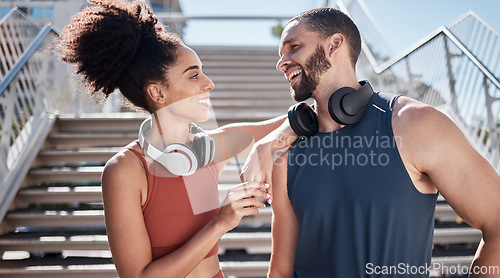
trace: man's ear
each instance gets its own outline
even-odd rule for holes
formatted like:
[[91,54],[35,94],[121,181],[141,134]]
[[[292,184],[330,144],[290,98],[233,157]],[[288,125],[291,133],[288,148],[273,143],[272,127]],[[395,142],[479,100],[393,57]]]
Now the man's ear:
[[156,103],[163,103],[166,101],[166,97],[165,93],[159,85],[155,83],[151,83],[146,87],[146,91],[152,101]]
[[328,38],[328,50],[327,52],[330,57],[343,45],[345,41],[345,37],[341,34],[339,33],[335,33]]

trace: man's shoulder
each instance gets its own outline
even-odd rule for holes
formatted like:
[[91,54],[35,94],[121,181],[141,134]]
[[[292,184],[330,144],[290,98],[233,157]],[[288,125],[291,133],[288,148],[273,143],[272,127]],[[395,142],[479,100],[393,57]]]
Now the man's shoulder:
[[392,126],[395,135],[399,136],[406,142],[419,145],[424,146],[441,142],[451,136],[457,136],[458,133],[452,132],[456,127],[451,119],[439,110],[429,105],[407,97],[401,96],[395,102],[392,117]]
[[433,118],[439,117],[441,116],[439,111],[433,107],[429,105],[408,97],[404,96],[400,96],[394,101],[393,112],[393,125],[402,125],[402,127],[406,127],[410,128],[426,124],[433,120]]

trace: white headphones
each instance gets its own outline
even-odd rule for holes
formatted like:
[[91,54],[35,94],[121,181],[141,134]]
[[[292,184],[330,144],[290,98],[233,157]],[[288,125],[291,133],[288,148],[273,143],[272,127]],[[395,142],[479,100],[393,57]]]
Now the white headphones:
[[[184,144],[176,143],[169,145],[162,151],[146,141],[146,136],[151,130],[152,125],[151,124],[152,119],[148,118],[142,122],[139,131],[139,144],[144,150],[145,154],[165,167],[171,173],[178,176],[188,176],[193,174],[199,167],[204,167],[214,159],[215,145],[213,139],[209,136],[199,127],[194,124],[190,124],[189,128],[189,132],[194,135],[193,144],[193,149]],[[161,127],[156,116],[155,118],[161,135],[162,135]]]

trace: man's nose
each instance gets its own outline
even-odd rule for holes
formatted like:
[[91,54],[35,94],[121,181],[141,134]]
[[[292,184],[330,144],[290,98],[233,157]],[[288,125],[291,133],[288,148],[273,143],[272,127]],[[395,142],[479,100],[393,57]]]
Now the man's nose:
[[277,69],[285,73],[288,66],[290,63],[289,59],[285,56],[282,56],[278,61],[276,65],[276,69]]

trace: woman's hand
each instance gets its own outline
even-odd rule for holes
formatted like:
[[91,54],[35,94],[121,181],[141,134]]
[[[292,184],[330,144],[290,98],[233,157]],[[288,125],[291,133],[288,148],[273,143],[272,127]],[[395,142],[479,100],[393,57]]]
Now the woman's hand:
[[246,182],[229,189],[221,209],[214,220],[220,224],[228,231],[236,227],[244,216],[253,215],[257,215],[259,212],[258,208],[264,208],[265,204],[257,198],[267,199],[271,196],[265,191],[270,185],[258,182]]

